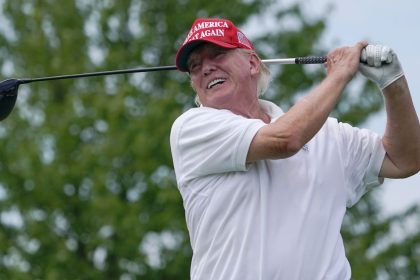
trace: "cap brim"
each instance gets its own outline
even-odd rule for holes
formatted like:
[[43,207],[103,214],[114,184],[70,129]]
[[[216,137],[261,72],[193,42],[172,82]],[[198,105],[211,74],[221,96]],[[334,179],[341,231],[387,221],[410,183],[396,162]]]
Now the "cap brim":
[[227,43],[218,41],[202,39],[200,40],[195,40],[188,43],[182,46],[178,51],[176,58],[176,63],[177,69],[184,72],[188,72],[188,68],[187,64],[188,58],[192,51],[200,45],[204,43],[211,43],[213,44],[221,47],[230,49],[237,48],[237,46]]

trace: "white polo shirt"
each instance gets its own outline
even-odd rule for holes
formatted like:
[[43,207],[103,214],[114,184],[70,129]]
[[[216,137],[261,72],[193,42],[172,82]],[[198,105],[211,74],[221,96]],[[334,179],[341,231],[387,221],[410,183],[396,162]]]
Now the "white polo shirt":
[[[317,135],[292,157],[276,160],[263,160],[247,165],[246,158],[250,144],[257,131],[266,124],[257,119],[248,119],[225,110],[201,107],[188,110],[174,122],[170,137],[173,160],[179,189],[182,195],[193,254],[191,269],[191,279],[229,280],[318,279],[350,279],[351,271],[345,253],[340,231],[346,208],[354,205],[367,190],[381,183],[378,175],[385,153],[379,136],[365,129],[358,129],[329,118]],[[274,103],[260,100],[260,104],[274,121],[283,113]]]

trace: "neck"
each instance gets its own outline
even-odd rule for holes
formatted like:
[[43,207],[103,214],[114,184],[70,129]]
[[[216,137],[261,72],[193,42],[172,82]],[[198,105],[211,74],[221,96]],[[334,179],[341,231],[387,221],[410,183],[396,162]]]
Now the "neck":
[[263,110],[259,103],[257,98],[255,98],[252,102],[248,102],[245,104],[236,104],[239,105],[234,107],[236,108],[230,108],[231,111],[236,114],[246,117],[246,118],[259,119],[266,123],[270,123],[271,119],[269,115],[263,111]]

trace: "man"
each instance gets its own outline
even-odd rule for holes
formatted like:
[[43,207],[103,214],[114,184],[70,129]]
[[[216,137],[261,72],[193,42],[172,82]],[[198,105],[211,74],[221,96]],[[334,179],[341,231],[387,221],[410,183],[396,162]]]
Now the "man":
[[[346,257],[340,231],[346,208],[355,204],[365,192],[381,183],[384,177],[403,178],[417,173],[420,168],[420,125],[412,103],[408,87],[397,57],[391,50],[361,42],[351,47],[339,48],[328,54],[326,64],[327,74],[324,80],[286,113],[273,103],[258,99],[268,85],[267,71],[246,36],[229,21],[222,19],[197,19],[177,54],[176,63],[179,70],[188,72],[200,106],[187,111],[176,120],[171,130],[171,146],[177,181],[183,199],[193,253],[191,272],[191,279],[288,279],[351,279],[351,269]],[[377,83],[382,90],[386,102],[387,124],[385,135],[381,137],[368,130],[355,128],[328,117],[339,99],[344,87],[360,69],[363,75]],[[364,59],[370,66],[358,63]],[[384,65],[381,60],[388,60]]]

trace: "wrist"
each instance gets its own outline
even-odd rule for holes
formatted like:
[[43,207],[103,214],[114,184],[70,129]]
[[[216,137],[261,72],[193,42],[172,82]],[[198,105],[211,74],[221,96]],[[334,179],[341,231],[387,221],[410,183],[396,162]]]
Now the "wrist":
[[405,95],[408,91],[408,85],[404,75],[403,75],[394,81],[383,88],[382,87],[382,92],[385,97],[393,97],[397,98],[402,95]]
[[333,84],[334,86],[339,88],[341,93],[341,91],[347,84],[352,78],[354,76],[350,73],[346,73],[345,71],[335,71],[337,72],[330,73],[327,77],[326,79],[330,80]]

